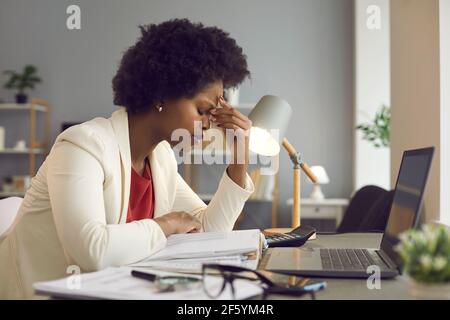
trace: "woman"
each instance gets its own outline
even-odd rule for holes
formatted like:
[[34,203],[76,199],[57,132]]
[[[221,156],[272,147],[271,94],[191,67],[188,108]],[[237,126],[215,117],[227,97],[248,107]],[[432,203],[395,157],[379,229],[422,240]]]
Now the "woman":
[[216,193],[207,207],[178,174],[171,135],[177,129],[185,129],[194,138],[194,122],[201,123],[203,131],[213,123],[224,129],[231,129],[247,133],[251,125],[251,121],[221,99],[224,88],[236,86],[249,76],[246,60],[241,48],[224,32],[217,28],[194,24],[185,19],[169,21],[141,28],[142,36],[124,55],[117,73],[113,80],[114,104],[121,106],[109,119],[98,118],[70,128],[59,135],[48,156],[31,183],[15,222],[0,244],[0,298],[34,298],[32,286],[34,282],[66,277],[75,264],[83,273],[111,266],[122,266],[141,260],[163,247],[167,236],[176,233],[231,230],[246,201],[253,191],[253,185],[247,173],[248,153],[248,133],[243,144],[234,143],[234,158],[242,151],[246,157],[243,163],[232,162],[223,174]]

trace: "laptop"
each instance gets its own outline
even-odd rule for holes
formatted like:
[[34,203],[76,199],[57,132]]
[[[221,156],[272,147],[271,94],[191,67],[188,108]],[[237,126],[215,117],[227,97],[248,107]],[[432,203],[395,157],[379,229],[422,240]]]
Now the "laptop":
[[401,233],[417,226],[421,209],[424,192],[434,152],[434,147],[405,151],[401,163],[388,220],[379,250],[362,248],[354,249],[308,248],[304,247],[294,248],[274,248],[265,259],[265,270],[287,274],[291,274],[304,276],[356,278],[367,278],[369,274],[367,267],[375,265],[379,266],[381,278],[392,278],[399,274],[401,269],[401,259],[394,249],[395,245],[399,242],[398,238]]

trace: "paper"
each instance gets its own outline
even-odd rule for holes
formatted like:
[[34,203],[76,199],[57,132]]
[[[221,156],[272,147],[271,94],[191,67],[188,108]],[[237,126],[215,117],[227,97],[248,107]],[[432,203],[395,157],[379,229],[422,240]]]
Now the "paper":
[[259,250],[260,238],[260,229],[253,229],[251,230],[240,230],[229,232],[211,232],[187,234],[181,234],[169,236],[166,247],[142,261],[157,261],[175,259],[192,258],[215,257],[235,255],[239,255]]
[[202,265],[205,263],[217,263],[238,266],[254,270],[256,270],[258,265],[260,253],[260,241],[263,237],[258,229],[251,230],[241,230],[229,232],[212,232],[189,234],[177,234],[169,237],[165,248],[146,259],[130,265],[134,267],[141,267],[176,272],[198,274],[202,273]]
[[159,261],[147,261],[139,263],[133,264],[133,266],[147,268],[162,270],[173,272],[185,273],[194,274],[202,274],[202,265],[205,263],[213,263],[231,265],[237,266],[253,270],[256,270],[258,265],[259,260],[255,259],[249,260],[242,256],[226,256],[224,257],[198,258],[194,259],[178,259]]
[[[160,292],[156,285],[152,282],[131,276],[131,272],[132,268],[126,267],[120,268],[110,268],[97,272],[84,274],[77,276],[73,275],[67,278],[53,281],[36,283],[33,286],[37,294],[65,298],[92,299],[119,299],[123,300],[127,299],[140,300],[181,300],[204,299],[210,299],[205,293],[201,282],[193,288],[170,292]],[[236,299],[245,299],[262,293],[262,289],[254,282],[246,280],[239,280],[234,281]],[[218,289],[222,284],[222,280],[220,277],[208,276],[206,283],[213,289]],[[218,298],[226,300],[232,299],[231,289],[229,284],[225,290]],[[166,275],[173,275],[173,273],[152,270],[151,274]],[[75,282],[73,277],[79,277]]]

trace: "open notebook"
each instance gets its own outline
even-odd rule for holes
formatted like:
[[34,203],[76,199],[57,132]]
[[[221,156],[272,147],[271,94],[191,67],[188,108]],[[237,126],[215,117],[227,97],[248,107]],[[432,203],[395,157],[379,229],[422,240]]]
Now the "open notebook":
[[210,263],[222,263],[236,265],[252,269],[256,269],[262,251],[264,239],[259,229],[252,229],[250,230],[240,230],[228,232],[211,232],[187,234],[178,234],[169,236],[167,242],[166,247],[145,259],[139,262],[132,264],[133,267],[147,267],[169,271],[196,273],[200,273],[202,264],[207,262]]

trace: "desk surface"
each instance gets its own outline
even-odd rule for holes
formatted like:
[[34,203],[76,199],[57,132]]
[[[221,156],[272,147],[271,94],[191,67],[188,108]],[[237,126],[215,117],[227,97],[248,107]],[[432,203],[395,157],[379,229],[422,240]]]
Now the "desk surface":
[[[323,200],[320,201],[314,200],[310,198],[302,198],[300,202],[302,204],[300,205],[317,206],[346,206],[350,203],[348,199],[340,198],[327,198]],[[286,201],[287,206],[292,206],[293,204],[293,200],[294,199],[290,198]]]
[[[327,289],[317,293],[316,299],[347,299],[351,300],[380,299],[411,299],[408,293],[408,282],[404,276],[399,276],[394,279],[381,279],[381,289],[368,289],[366,283],[366,279],[334,279],[330,278],[324,279],[327,283]],[[382,235],[378,233],[369,233],[367,234],[357,233],[333,235],[318,235],[316,240],[308,241],[305,246],[311,248],[361,248],[361,247],[378,249],[380,244]],[[286,299],[286,296],[271,296],[270,299]],[[308,296],[302,299],[310,299]]]

